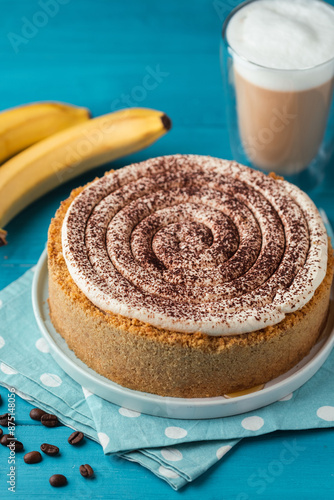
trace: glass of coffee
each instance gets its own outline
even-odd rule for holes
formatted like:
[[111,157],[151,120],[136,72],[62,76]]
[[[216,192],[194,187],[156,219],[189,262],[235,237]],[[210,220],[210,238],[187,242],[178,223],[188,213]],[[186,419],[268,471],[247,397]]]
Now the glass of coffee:
[[334,7],[320,0],[251,0],[243,3],[233,10],[224,23],[221,58],[227,97],[227,106],[231,148],[235,160],[268,172],[273,171],[298,184],[304,189],[310,189],[322,180],[325,167],[334,151],[334,111],[333,98],[334,76]]

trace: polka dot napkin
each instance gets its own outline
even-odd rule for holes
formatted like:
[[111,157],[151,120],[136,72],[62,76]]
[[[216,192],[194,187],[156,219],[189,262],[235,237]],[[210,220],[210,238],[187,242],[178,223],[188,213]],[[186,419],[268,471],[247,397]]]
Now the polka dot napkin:
[[219,419],[198,421],[170,419],[149,416],[114,405],[96,396],[72,380],[54,361],[34,319],[31,303],[31,288],[33,273],[31,269],[18,280],[0,292],[0,384],[16,388],[18,395],[47,411],[56,414],[61,422],[84,433],[101,444],[105,454],[114,453],[125,459],[137,462],[177,489],[192,481],[225,456],[234,445],[243,438],[272,432],[278,429],[293,430],[334,426],[334,391],[332,382],[334,371],[334,352],[313,378],[296,392],[269,406],[246,414]]

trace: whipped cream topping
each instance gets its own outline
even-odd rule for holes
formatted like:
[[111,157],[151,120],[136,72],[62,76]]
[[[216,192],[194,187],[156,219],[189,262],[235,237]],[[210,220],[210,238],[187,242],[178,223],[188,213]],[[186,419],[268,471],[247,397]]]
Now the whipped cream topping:
[[179,332],[201,332],[210,335],[234,335],[253,331],[281,322],[286,314],[299,309],[309,301],[327,273],[327,238],[325,229],[316,207],[306,194],[285,181],[277,180],[236,163],[209,157],[190,155],[176,155],[156,158],[122,168],[93,182],[75,198],[68,210],[62,226],[63,253],[69,271],[74,281],[91,302],[101,309],[142,321],[161,328]]

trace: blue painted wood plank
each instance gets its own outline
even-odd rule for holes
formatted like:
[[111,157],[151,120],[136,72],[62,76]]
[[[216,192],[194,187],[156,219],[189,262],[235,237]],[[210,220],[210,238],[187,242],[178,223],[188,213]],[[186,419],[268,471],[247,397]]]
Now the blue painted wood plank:
[[[127,0],[89,0],[49,1],[57,12],[48,14],[44,25],[29,31],[29,22],[35,23],[46,1],[0,0],[0,7],[3,13],[0,30],[0,50],[2,66],[0,109],[35,100],[52,99],[88,106],[96,116],[128,103],[162,109],[173,118],[174,127],[171,133],[147,150],[115,162],[114,168],[160,154],[195,153],[231,158],[226,125],[225,104],[219,65],[219,48],[221,21],[238,0],[171,0],[167,2]],[[29,419],[30,404],[17,397],[18,435],[29,450],[38,448],[40,442],[48,440],[60,445],[62,453],[57,459],[45,458],[41,464],[30,466],[23,463],[22,456],[18,461],[16,498],[23,499],[55,497],[60,498],[101,498],[150,499],[175,498],[194,499],[207,498],[211,500],[264,498],[281,499],[300,498],[307,499],[331,497],[334,484],[333,457],[334,435],[331,430],[308,431],[296,433],[277,433],[243,442],[220,463],[179,493],[173,492],[169,486],[138,465],[113,457],[105,457],[99,444],[88,441],[79,450],[71,447],[65,442],[70,431],[66,428],[47,429]],[[58,188],[26,209],[8,225],[9,245],[0,251],[0,289],[18,277],[37,260],[45,244],[48,225],[61,200],[68,196],[71,189],[103,173],[106,168],[102,167]],[[311,196],[319,206],[323,206],[334,224],[334,159],[329,166],[324,184]],[[0,498],[11,498],[6,494],[7,450],[0,446]],[[64,490],[51,489],[47,481],[51,474],[64,471],[70,483]],[[89,462],[96,470],[96,480],[88,482],[78,474],[78,465]],[[297,446],[295,459],[282,467],[281,455],[287,444]],[[144,88],[145,77],[152,71],[158,72],[153,89]],[[24,38],[15,48],[10,32]],[[6,390],[0,387],[0,392],[5,402]],[[5,412],[4,403],[0,408],[0,413]]]
[[[41,443],[46,442],[57,445],[60,449],[60,455],[56,457],[43,456],[43,460],[40,464],[28,465],[23,462],[23,453],[16,454],[16,499],[45,498],[49,495],[58,498],[69,498],[72,494],[77,498],[106,498],[134,500],[146,498],[158,499],[169,498],[199,499],[203,497],[214,500],[229,499],[245,500],[255,498],[271,498],[275,500],[298,498],[330,498],[334,483],[332,464],[333,442],[333,432],[329,429],[312,431],[282,432],[246,440],[236,447],[223,462],[218,464],[200,478],[179,492],[172,491],[169,486],[138,465],[130,463],[116,457],[105,457],[99,444],[86,440],[81,447],[72,447],[66,442],[71,430],[65,427],[49,429],[30,419],[29,414],[31,405],[17,397],[16,415],[18,423],[17,436],[23,443],[26,451],[38,450]],[[0,446],[0,486],[1,498],[11,497],[5,493],[8,450]],[[47,481],[53,473],[61,473],[67,476],[68,485],[61,490],[53,489]],[[78,469],[82,463],[89,463],[95,470],[95,480],[86,480],[80,476]],[[0,387],[0,393],[6,401],[6,390]]]

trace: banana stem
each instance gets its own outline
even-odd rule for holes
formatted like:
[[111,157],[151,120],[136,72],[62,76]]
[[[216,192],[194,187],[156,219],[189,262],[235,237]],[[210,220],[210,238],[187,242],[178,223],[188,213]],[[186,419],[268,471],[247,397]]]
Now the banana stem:
[[6,245],[7,245],[6,237],[7,233],[7,231],[3,230],[0,228],[0,247]]

